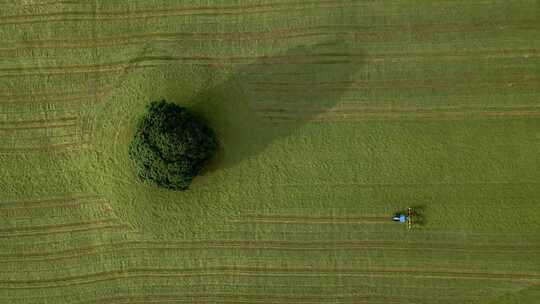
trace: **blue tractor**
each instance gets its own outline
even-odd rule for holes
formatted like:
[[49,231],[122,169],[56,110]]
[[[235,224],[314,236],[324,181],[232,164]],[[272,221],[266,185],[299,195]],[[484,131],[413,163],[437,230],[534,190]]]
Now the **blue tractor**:
[[395,213],[393,217],[392,218],[393,221],[398,222],[403,224],[407,224],[407,228],[409,229],[413,228],[412,227],[413,222],[412,221],[414,213],[412,209],[413,208],[407,208],[407,212],[401,212]]

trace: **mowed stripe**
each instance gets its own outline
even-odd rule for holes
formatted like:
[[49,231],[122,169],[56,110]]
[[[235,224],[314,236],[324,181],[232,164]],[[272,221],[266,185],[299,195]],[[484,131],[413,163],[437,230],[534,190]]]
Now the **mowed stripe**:
[[346,268],[291,268],[236,266],[220,266],[214,267],[171,269],[153,268],[136,268],[103,272],[74,276],[58,278],[15,280],[0,280],[0,289],[28,289],[62,287],[90,284],[101,282],[139,278],[159,278],[220,276],[243,277],[336,277],[393,277],[400,276],[414,278],[490,280],[515,281],[527,283],[534,283],[540,281],[540,273],[532,272],[511,273],[505,272],[478,272],[443,269],[389,268],[354,269]]
[[79,65],[55,67],[43,67],[38,68],[34,67],[28,68],[10,68],[0,69],[0,72],[4,71],[4,73],[0,73],[0,78],[35,76],[50,76],[54,75],[77,74],[97,73],[116,72],[123,72],[127,70],[138,69],[142,69],[157,66],[150,64],[140,65],[127,61],[123,62],[106,64],[97,64]]
[[382,112],[393,112],[416,113],[443,111],[476,110],[494,111],[509,110],[533,110],[540,109],[540,104],[523,104],[501,105],[497,105],[467,104],[451,106],[440,106],[432,107],[428,106],[424,107],[412,106],[396,106],[388,103],[386,106],[365,106],[361,105],[357,106],[347,106],[341,105],[334,108],[310,107],[299,106],[296,104],[287,102],[278,107],[272,107],[268,105],[262,106],[265,102],[261,100],[257,102],[262,105],[251,107],[261,113],[269,112],[267,113],[312,113],[316,114],[327,113],[352,113],[356,112],[369,113],[373,112],[377,113]]
[[[1,77],[11,76],[16,74],[33,75],[31,72],[34,71],[46,74],[53,74],[77,72],[101,72],[122,70],[128,67],[150,67],[153,65],[146,65],[138,66],[135,64],[142,64],[155,61],[171,61],[184,62],[188,64],[193,64],[202,61],[217,63],[227,63],[231,64],[238,63],[249,63],[254,60],[268,61],[268,64],[279,63],[285,64],[290,63],[299,63],[336,62],[343,62],[334,58],[363,57],[359,54],[337,53],[320,53],[322,54],[300,55],[270,55],[248,56],[204,56],[200,55],[186,56],[173,56],[165,55],[161,56],[153,55],[136,57],[128,60],[117,62],[97,64],[63,66],[25,67],[20,67],[0,68],[0,72],[4,72],[0,76]],[[27,71],[31,73],[22,73]]]
[[229,303],[294,303],[298,304],[319,303],[322,301],[330,301],[333,303],[343,303],[341,302],[354,303],[403,303],[398,301],[392,300],[385,296],[369,294],[370,295],[350,294],[320,295],[308,295],[268,294],[244,294],[240,293],[234,294],[216,293],[206,294],[162,295],[164,294],[141,296],[143,295],[120,296],[104,298],[98,300],[81,302],[80,304],[87,303],[93,303],[97,304],[106,303],[173,303],[177,302],[182,303],[206,303],[210,302]]
[[486,77],[465,75],[456,78],[430,79],[397,79],[380,81],[380,80],[363,80],[319,81],[251,81],[247,83],[259,91],[270,90],[274,89],[280,93],[285,88],[287,93],[297,91],[304,93],[308,87],[311,91],[319,92],[349,89],[359,89],[363,88],[370,89],[413,88],[430,88],[437,89],[454,88],[459,86],[476,87],[480,86],[503,85],[520,86],[524,84],[540,84],[540,80],[536,75],[521,72],[514,74],[507,74],[497,79],[486,80]]
[[[141,69],[161,66],[169,63],[154,63],[159,61],[168,62],[173,62],[211,67],[228,67],[232,65],[241,64],[253,66],[261,65],[294,64],[314,65],[319,64],[362,64],[368,62],[378,62],[402,60],[410,61],[412,58],[418,60],[430,59],[445,60],[458,60],[473,59],[474,50],[464,52],[450,52],[445,57],[444,53],[416,53],[416,57],[405,54],[380,54],[367,56],[363,54],[339,53],[328,53],[305,55],[270,55],[248,56],[142,56],[125,61],[97,64],[59,66],[29,67],[13,67],[0,69],[0,77],[10,77],[56,75],[87,73],[121,72],[130,69]],[[540,57],[540,49],[526,50],[521,49],[511,50],[504,49],[502,50],[478,50],[479,58],[507,58],[522,57],[527,58]],[[538,84],[538,80],[532,78],[528,81],[533,84]],[[256,90],[265,91],[260,88]]]
[[320,0],[318,1],[299,1],[279,2],[260,4],[229,6],[194,6],[174,7],[166,9],[158,10],[116,11],[72,11],[27,15],[20,15],[4,16],[0,17],[0,25],[58,22],[77,21],[106,21],[131,20],[181,16],[208,16],[231,15],[274,13],[295,10],[322,9],[336,8],[340,9],[345,8],[360,7],[361,5],[353,5],[355,1],[347,0]]
[[367,121],[371,120],[376,121],[405,120],[405,119],[416,120],[434,120],[438,121],[449,120],[478,119],[522,118],[533,118],[540,117],[540,111],[474,111],[454,112],[436,111],[429,113],[416,113],[388,111],[383,111],[379,113],[349,113],[335,114],[323,113],[314,116],[302,115],[293,115],[289,114],[279,115],[273,114],[269,115],[263,114],[259,116],[271,122],[276,122],[280,123],[300,121],[323,123],[327,123],[347,121]]
[[30,120],[22,121],[0,121],[0,134],[3,132],[9,132],[25,130],[50,129],[57,128],[72,127],[77,126],[79,119],[78,117],[63,117],[65,118],[49,119]]
[[61,233],[81,232],[93,230],[121,228],[130,229],[129,225],[122,223],[114,217],[113,219],[106,219],[97,221],[87,222],[72,223],[53,225],[8,228],[0,229],[0,239],[23,237],[54,234]]
[[49,252],[43,251],[30,253],[26,251],[14,254],[0,254],[0,263],[61,260],[98,255],[131,253],[135,251],[153,251],[160,252],[171,251],[228,249],[233,250],[267,250],[290,251],[302,251],[321,250],[325,251],[344,250],[362,250],[366,249],[373,250],[414,251],[449,252],[479,254],[529,254],[540,252],[540,246],[519,244],[513,245],[504,244],[470,245],[452,242],[415,242],[389,241],[345,240],[325,241],[259,240],[210,240],[205,241],[163,242],[141,241],[134,241],[111,243],[66,250]]
[[92,131],[93,117],[63,117],[65,118],[9,121],[0,122],[0,141],[5,141],[0,150],[0,154],[14,154],[30,152],[66,152],[90,148],[92,145],[92,140],[93,136]]
[[100,203],[105,200],[99,196],[95,195],[83,195],[79,196],[65,198],[57,198],[41,200],[18,201],[6,202],[0,202],[0,212],[2,212],[19,209],[47,208],[62,207],[71,207],[78,206],[84,204],[89,204]]
[[141,45],[151,40],[177,40],[181,39],[230,41],[255,40],[293,39],[323,36],[348,36],[368,38],[379,40],[387,39],[391,37],[403,37],[404,33],[409,33],[426,36],[428,34],[445,33],[499,31],[502,26],[507,30],[533,30],[540,29],[540,26],[536,25],[534,19],[520,22],[512,22],[508,21],[477,24],[429,24],[413,25],[409,24],[405,26],[401,24],[374,26],[364,26],[341,24],[322,25],[298,28],[278,28],[266,31],[220,32],[166,32],[144,33],[134,33],[130,35],[99,38],[60,40],[38,40],[10,43],[11,47],[0,47],[0,52],[5,52],[41,48],[80,48],[115,47],[125,45]]
[[[336,289],[331,292],[324,294],[317,293],[312,295],[278,294],[265,294],[261,293],[255,294],[238,293],[234,294],[230,293],[181,294],[164,294],[142,295],[135,294],[129,295],[120,295],[82,302],[78,304],[125,303],[173,303],[176,301],[183,302],[188,301],[191,303],[206,303],[209,301],[223,303],[332,303],[367,303],[376,304],[411,303],[411,300],[446,300],[455,299],[455,296],[445,296],[437,294],[433,295],[417,295],[408,293],[405,291],[395,294],[381,294],[373,292],[362,294],[357,292],[349,294],[335,293],[336,290],[341,290],[355,285],[334,286],[339,289]],[[484,298],[485,296],[472,294],[462,298],[469,300]],[[319,290],[324,286],[316,285],[309,286]],[[290,285],[271,284],[273,286],[290,287]],[[355,286],[360,290],[365,290],[365,285]],[[261,287],[258,285],[248,285],[251,287]],[[418,287],[410,286],[411,290]],[[227,286],[225,283],[217,286]]]
[[106,88],[100,87],[94,91],[88,92],[67,92],[63,93],[37,92],[31,94],[9,95],[0,96],[0,105],[13,104],[50,103],[64,103],[86,101],[98,101],[114,88]]
[[0,154],[14,155],[28,153],[44,152],[51,153],[69,153],[93,148],[93,144],[89,141],[83,141],[81,142],[63,143],[29,147],[5,148],[0,149]]
[[440,82],[429,80],[422,80],[403,82],[394,82],[390,81],[384,82],[378,82],[374,81],[370,82],[343,83],[330,86],[317,84],[318,83],[297,85],[293,84],[283,85],[268,84],[264,85],[252,85],[250,90],[254,92],[288,96],[294,96],[315,97],[322,94],[320,98],[324,98],[324,93],[332,94],[332,92],[351,92],[381,90],[388,90],[393,89],[397,91],[403,89],[428,89],[449,92],[454,92],[458,90],[474,91],[475,90],[483,90],[495,87],[503,89],[533,88],[539,85],[540,81],[521,75],[520,79],[502,79],[487,81],[478,81],[472,80],[467,81],[466,76],[464,80],[452,79],[448,79]]

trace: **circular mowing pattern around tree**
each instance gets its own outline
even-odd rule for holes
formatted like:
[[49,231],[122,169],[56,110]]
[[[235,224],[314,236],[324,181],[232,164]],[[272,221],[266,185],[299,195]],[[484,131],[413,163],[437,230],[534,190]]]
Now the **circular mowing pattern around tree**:
[[217,142],[213,132],[203,121],[187,111],[187,109],[163,100],[159,102],[152,102],[148,107],[148,111],[138,124],[136,132],[129,148],[129,156],[135,163],[139,177],[143,180],[165,188],[176,190],[187,190],[195,176],[199,174],[204,165],[210,160],[217,150]]

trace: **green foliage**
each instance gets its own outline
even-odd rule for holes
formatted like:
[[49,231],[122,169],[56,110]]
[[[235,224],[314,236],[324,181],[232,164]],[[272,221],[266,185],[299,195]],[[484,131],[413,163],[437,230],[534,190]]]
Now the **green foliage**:
[[162,187],[177,190],[186,190],[191,183],[193,178],[198,175],[205,164],[215,153],[217,149],[217,142],[213,132],[203,121],[192,114],[186,108],[164,101],[153,102],[149,105],[147,114],[139,121],[135,135],[129,147],[129,156],[135,162],[138,174],[142,180],[150,182]]

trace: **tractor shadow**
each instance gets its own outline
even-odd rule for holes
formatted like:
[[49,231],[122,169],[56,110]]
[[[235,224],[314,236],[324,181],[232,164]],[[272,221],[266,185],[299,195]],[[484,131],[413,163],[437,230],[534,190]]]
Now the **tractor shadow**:
[[417,225],[421,227],[426,225],[427,221],[425,215],[425,205],[417,205],[415,206],[411,206],[412,210],[411,214],[412,216],[414,225]]
[[362,68],[365,57],[358,47],[349,42],[333,40],[311,45],[302,45],[271,56],[260,56],[254,61],[247,64],[234,66],[228,78],[195,95],[190,103],[193,111],[203,117],[216,132],[220,145],[219,153],[207,166],[202,175],[210,174],[215,171],[234,167],[241,162],[259,155],[273,142],[291,135],[307,123],[329,119],[325,115],[339,104],[346,92],[350,90],[355,74]]

